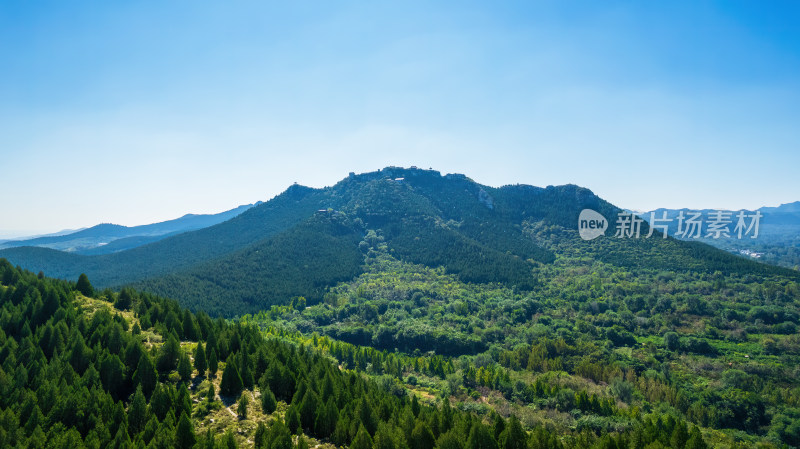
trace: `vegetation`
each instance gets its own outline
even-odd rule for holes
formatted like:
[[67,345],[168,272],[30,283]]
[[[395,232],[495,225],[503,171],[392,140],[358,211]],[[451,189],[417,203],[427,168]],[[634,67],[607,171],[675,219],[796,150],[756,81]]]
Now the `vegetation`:
[[[617,209],[580,187],[480,186],[465,177],[391,168],[375,173],[350,177],[327,189],[292,188],[272,201],[199,234],[168,238],[116,259],[82,258],[74,283],[31,274],[0,258],[0,447],[151,447],[564,448],[775,448],[800,446],[800,273],[758,263],[698,243],[659,238],[580,240],[574,227],[578,211],[586,206],[613,217]],[[117,292],[103,288],[123,279],[136,283]],[[102,270],[101,282],[92,277],[92,270]],[[142,290],[176,297],[180,303]],[[220,241],[220,249],[202,247]]]
[[[1,260],[2,306],[0,313],[0,439],[3,447],[119,447],[232,447],[253,445],[257,447],[293,447],[291,433],[306,434],[297,441],[302,447],[309,440],[353,447],[371,447],[377,441],[384,447],[433,447],[439,442],[464,447],[527,447],[545,441],[559,447],[593,447],[607,440],[619,445],[633,441],[656,442],[659,434],[646,429],[667,425],[697,436],[697,431],[677,419],[660,420],[650,416],[630,415],[631,428],[610,432],[573,431],[560,436],[540,427],[529,437],[516,422],[493,414],[490,420],[452,407],[448,397],[424,405],[401,388],[390,388],[359,375],[357,370],[341,370],[319,350],[290,338],[266,337],[248,322],[231,323],[184,311],[176,303],[133,291],[133,312],[120,312],[112,307],[116,294],[107,292],[97,299],[84,297],[72,283],[47,279],[15,268]],[[217,352],[226,359],[220,396],[215,396],[215,383],[194,371],[190,380],[183,379],[172,368],[202,341],[208,352]],[[238,399],[236,422],[209,419],[216,410],[223,414]],[[268,398],[262,403],[248,400],[257,387]],[[238,387],[247,383],[239,373],[260,380],[243,391]],[[226,373],[233,373],[233,388],[229,388]],[[187,335],[196,335],[199,341],[186,340]],[[273,411],[272,391],[278,405]]]
[[[259,324],[266,333],[310,341],[303,335],[324,334],[309,343],[337,359],[343,366],[366,372],[380,381],[386,375],[412,389],[436,396],[447,395],[464,409],[488,413],[493,409],[516,415],[529,429],[545,423],[563,431],[588,428],[600,433],[629,428],[631,413],[666,413],[703,429],[712,441],[725,445],[784,444],[797,446],[800,427],[792,424],[800,409],[800,340],[797,327],[800,316],[800,285],[791,278],[686,271],[682,272],[655,270],[644,264],[623,268],[581,256],[587,250],[572,251],[579,239],[549,239],[556,254],[575,254],[535,268],[536,287],[528,291],[514,290],[501,283],[486,284],[465,283],[445,270],[402,262],[393,257],[386,242],[377,235],[367,253],[365,272],[356,279],[330,289],[321,304],[299,310],[289,306],[278,306],[242,320]],[[532,226],[528,231],[538,240],[542,230]]]

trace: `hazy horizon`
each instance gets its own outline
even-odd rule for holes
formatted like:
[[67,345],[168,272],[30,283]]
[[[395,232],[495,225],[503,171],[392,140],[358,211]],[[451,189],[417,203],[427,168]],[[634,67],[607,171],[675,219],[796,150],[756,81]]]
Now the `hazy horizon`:
[[[218,214],[248,204],[253,204],[259,201],[265,202],[270,200],[274,195],[272,197],[259,200],[252,203],[243,203],[234,205],[220,210],[206,211],[189,211],[153,221],[129,223],[114,223],[107,221],[103,221],[74,228],[33,230],[0,230],[0,240],[20,239],[60,233],[67,233],[76,232],[100,224],[110,223],[129,227],[152,224],[176,219],[188,214]],[[752,210],[758,209],[762,207],[777,207],[785,204],[794,203],[794,201],[777,204],[766,204],[751,208],[739,207],[729,208],[707,207],[690,207],[686,206],[672,207],[667,207],[670,209],[678,209],[685,208],[699,210],[716,210],[720,209],[725,210],[739,210],[743,209]],[[641,212],[657,209],[639,209],[627,208],[618,205],[620,208]],[[318,186],[315,188],[322,188],[328,186]],[[442,175],[448,174],[443,172]],[[545,186],[536,186],[539,187],[547,187]]]

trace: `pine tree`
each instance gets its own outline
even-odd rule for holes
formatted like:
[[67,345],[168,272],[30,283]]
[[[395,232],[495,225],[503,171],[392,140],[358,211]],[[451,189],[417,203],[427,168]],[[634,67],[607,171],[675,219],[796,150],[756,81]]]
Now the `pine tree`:
[[361,425],[353,441],[349,447],[351,449],[373,449],[373,441],[366,429]]
[[214,401],[216,396],[214,385],[212,382],[209,382],[209,386],[206,395],[207,400],[209,403]]
[[339,416],[338,409],[332,396],[321,411],[317,415],[315,423],[315,431],[317,436],[324,438],[330,437],[334,433]]
[[148,354],[143,351],[140,357],[138,365],[133,377],[134,383],[141,387],[146,397],[149,397],[155,389],[158,377],[157,378],[157,373]]
[[90,297],[94,297],[94,289],[91,284],[86,274],[82,273],[79,277],[76,286],[76,290],[83,294],[85,296]]
[[451,430],[443,434],[438,438],[436,447],[439,449],[463,449],[463,445],[457,434],[457,429],[451,429]]
[[266,439],[269,443],[269,449],[292,449],[292,437],[290,432],[284,422],[279,419],[274,422],[270,428]]
[[426,424],[421,421],[418,421],[413,429],[409,443],[410,449],[425,449],[434,447],[435,441],[433,434]]
[[209,428],[208,428],[204,439],[204,443],[202,447],[202,449],[216,449],[215,439],[211,429]]
[[688,432],[685,424],[681,423],[677,423],[674,428],[670,438],[670,445],[674,448],[683,448],[688,440],[689,438]]
[[114,307],[120,310],[128,310],[132,305],[134,292],[129,288],[123,288],[119,294],[114,304]]
[[182,350],[179,359],[178,368],[178,372],[182,381],[187,382],[191,379],[192,369],[191,363],[188,356]]
[[314,430],[315,421],[317,412],[321,405],[321,403],[317,395],[314,391],[309,389],[305,395],[299,407],[299,410],[301,425],[304,429]]
[[237,413],[240,420],[246,420],[248,416],[249,395],[245,393],[241,395],[237,407]]
[[206,375],[206,370],[208,369],[205,351],[202,344],[198,343],[193,354],[194,358],[194,367],[198,372],[198,376],[202,377]]
[[228,396],[238,396],[241,392],[243,387],[241,378],[235,365],[233,362],[232,358],[229,358],[229,362],[227,363],[223,372],[220,384],[220,394]]
[[261,396],[260,394],[261,400],[262,410],[264,414],[270,414],[274,412],[277,407],[277,403],[276,399],[274,395],[266,383],[263,383],[261,387],[260,386]]
[[180,345],[176,337],[171,333],[166,342],[161,346],[156,364],[159,372],[164,373],[168,373],[177,368],[179,356],[180,356]]
[[192,315],[188,309],[184,309],[181,321],[182,321],[182,331],[185,339],[194,341],[198,340],[199,332],[195,323]]
[[414,415],[416,417],[418,416],[420,409],[420,405],[417,397],[414,393],[412,396],[411,408]]
[[699,430],[696,426],[692,426],[692,430],[690,431],[688,440],[685,446],[686,449],[707,449],[707,445],[703,439],[701,434]]
[[495,412],[491,414],[493,414],[492,432],[496,441],[500,435],[505,429],[505,422],[501,416]]
[[527,435],[523,429],[518,419],[513,414],[509,420],[508,424],[499,437],[499,445],[501,449],[525,449],[527,446]]
[[250,359],[247,350],[243,350],[239,352],[240,365],[239,368],[239,372],[242,379],[243,387],[247,389],[252,389],[254,385],[254,379],[250,362]]
[[309,449],[308,443],[306,441],[303,435],[301,433],[297,438],[297,443],[295,447],[295,449]]
[[254,435],[254,447],[257,449],[267,448],[267,429],[263,421],[259,421],[259,422]]
[[212,379],[215,377],[218,370],[218,360],[216,352],[213,348],[208,352],[208,363],[209,375]]
[[369,434],[374,434],[377,429],[377,425],[378,421],[376,418],[372,408],[366,398],[367,397],[363,397],[359,404],[357,412],[357,415],[361,422],[365,427]]
[[286,417],[285,418],[287,426],[290,432],[295,433],[300,429],[300,421],[299,414],[295,406],[290,406],[286,413]]
[[223,439],[222,446],[223,449],[238,449],[238,444],[237,444],[231,429],[228,429]]
[[119,427],[117,431],[114,439],[113,444],[109,449],[126,449],[130,448],[130,439],[126,428],[124,425]]
[[497,444],[489,430],[482,423],[478,422],[471,427],[465,448],[466,449],[498,449]]
[[395,441],[394,428],[388,423],[381,421],[378,426],[378,429],[374,437],[374,449],[400,449]]
[[186,383],[180,383],[178,387],[178,393],[174,405],[175,414],[180,414],[182,410],[190,417],[192,413],[192,402],[191,397],[187,388]]
[[122,386],[125,381],[125,366],[115,354],[106,354],[100,364],[100,375],[103,385],[107,391],[111,392],[116,399],[120,399],[118,395],[121,393]]
[[132,435],[136,435],[143,430],[146,423],[146,419],[147,405],[141,384],[137,389],[132,400],[127,413],[129,429]]
[[185,412],[182,412],[175,432],[175,437],[176,447],[180,449],[191,449],[194,445],[196,441],[193,425]]
[[163,384],[159,383],[156,387],[151,398],[150,405],[151,412],[160,420],[164,420],[172,407],[172,398],[168,387]]

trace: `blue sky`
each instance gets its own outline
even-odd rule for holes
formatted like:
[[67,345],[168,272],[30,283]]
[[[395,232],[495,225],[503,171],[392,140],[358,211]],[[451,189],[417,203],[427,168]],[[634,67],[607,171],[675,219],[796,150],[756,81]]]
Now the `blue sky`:
[[217,212],[274,196],[294,182],[317,187],[333,184],[351,172],[371,171],[390,165],[432,167],[445,173],[459,171],[484,184],[582,185],[621,207],[645,210],[658,207],[751,208],[800,200],[800,10],[791,2],[607,2],[585,1],[501,2],[284,2],[290,5],[260,1],[25,2],[13,0],[0,4],[0,168],[4,188],[0,198],[0,235],[45,232],[109,222],[134,225],[174,218],[183,214]]

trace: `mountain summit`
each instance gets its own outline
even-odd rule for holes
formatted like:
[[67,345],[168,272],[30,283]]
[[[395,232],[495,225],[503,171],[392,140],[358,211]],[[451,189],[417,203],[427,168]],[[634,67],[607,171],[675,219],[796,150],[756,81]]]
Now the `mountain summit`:
[[578,237],[577,222],[581,209],[592,209],[606,217],[616,217],[620,210],[584,188],[573,185],[540,188],[527,185],[508,185],[496,188],[479,184],[464,175],[412,168],[387,167],[379,171],[350,175],[333,186],[319,189],[294,184],[278,196],[222,223],[115,254],[82,256],[41,248],[16,248],[0,251],[0,256],[31,270],[73,280],[85,272],[96,286],[113,287],[127,284],[184,301],[215,314],[230,315],[253,312],[303,296],[310,304],[321,300],[328,288],[361,274],[370,250],[381,246],[388,255],[399,260],[441,269],[469,283],[499,283],[521,290],[532,289],[538,281],[533,273],[537,265],[554,263],[562,253],[578,253],[616,265],[683,269],[769,272],[780,269],[744,260],[701,244],[670,239],[612,239],[613,230],[607,229],[605,237],[587,243]]

